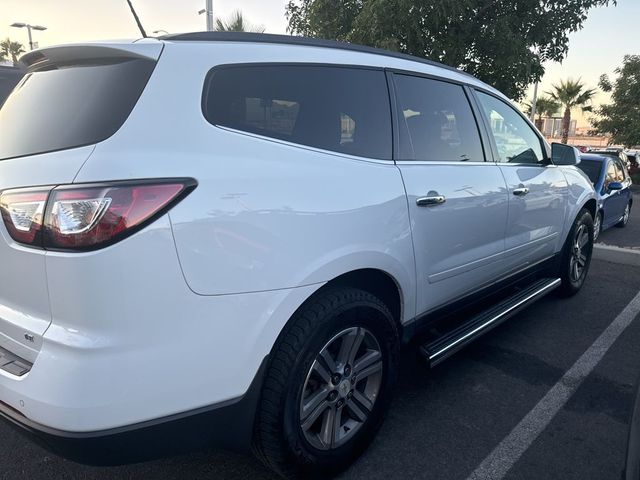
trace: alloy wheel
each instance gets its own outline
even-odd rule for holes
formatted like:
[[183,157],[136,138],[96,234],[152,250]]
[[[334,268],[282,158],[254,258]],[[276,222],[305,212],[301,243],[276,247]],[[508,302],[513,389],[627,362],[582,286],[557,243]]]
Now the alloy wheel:
[[328,450],[338,448],[354,436],[369,418],[380,391],[383,371],[383,356],[379,343],[370,331],[362,327],[352,327],[339,332],[325,345],[317,356],[308,373],[302,391],[300,406],[300,426],[306,440],[314,447],[321,450]]
[[576,230],[573,241],[570,262],[570,277],[573,282],[577,282],[580,281],[587,267],[587,261],[588,259],[587,254],[588,252],[585,247],[587,247],[589,242],[589,232],[586,224],[580,224]]

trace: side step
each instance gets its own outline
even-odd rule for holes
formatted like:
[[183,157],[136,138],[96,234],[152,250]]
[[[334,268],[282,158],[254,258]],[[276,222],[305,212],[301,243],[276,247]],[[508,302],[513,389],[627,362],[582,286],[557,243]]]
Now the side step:
[[561,282],[560,278],[545,278],[535,282],[470,319],[451,331],[442,335],[435,340],[424,344],[420,347],[420,351],[427,359],[432,367],[438,364],[464,347],[480,336],[497,326],[530,304],[544,296],[560,286]]

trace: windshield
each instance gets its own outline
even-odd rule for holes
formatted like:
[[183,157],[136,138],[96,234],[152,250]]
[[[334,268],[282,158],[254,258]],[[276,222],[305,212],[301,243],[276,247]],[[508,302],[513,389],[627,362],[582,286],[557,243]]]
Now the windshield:
[[597,183],[600,178],[601,170],[602,166],[602,162],[595,161],[591,160],[585,160],[583,159],[577,166],[586,173],[589,178],[594,185]]
[[105,64],[66,65],[55,69],[28,73],[16,87],[0,109],[0,160],[72,148],[97,143],[113,135],[122,125],[132,110],[143,90],[155,65],[155,61],[144,59],[127,59]]

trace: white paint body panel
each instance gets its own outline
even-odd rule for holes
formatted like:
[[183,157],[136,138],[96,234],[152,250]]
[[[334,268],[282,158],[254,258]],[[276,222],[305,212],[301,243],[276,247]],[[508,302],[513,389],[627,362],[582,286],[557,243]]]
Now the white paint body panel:
[[[250,62],[312,62],[389,67],[436,75],[487,88],[481,82],[460,73],[402,59],[351,51],[305,46],[235,43],[167,42],[144,93],[121,129],[111,138],[92,147],[42,156],[0,162],[0,189],[43,184],[169,177],[194,177],[199,187],[167,214],[133,236],[107,248],[88,253],[45,252],[15,245],[0,224],[0,260],[10,271],[12,281],[0,278],[0,330],[9,349],[35,362],[31,371],[21,379],[0,371],[0,400],[42,425],[72,432],[94,431],[129,425],[242,397],[290,316],[321,286],[344,273],[365,268],[382,270],[394,279],[402,296],[402,322],[507,272],[505,258],[507,231],[518,241],[521,216],[514,216],[505,176],[497,165],[399,165],[332,153],[218,128],[207,123],[201,112],[201,93],[207,71],[219,64]],[[561,207],[566,217],[551,228],[561,232],[549,253],[558,251],[580,206],[594,196],[589,184],[570,166],[564,174],[569,185]],[[415,209],[415,197],[431,190],[445,191],[449,201],[444,209]],[[37,344],[28,348],[18,340],[24,330],[38,332]],[[150,41],[140,47],[153,53],[161,43]],[[526,211],[539,212],[541,206],[531,205]],[[540,204],[550,205],[544,194]]]

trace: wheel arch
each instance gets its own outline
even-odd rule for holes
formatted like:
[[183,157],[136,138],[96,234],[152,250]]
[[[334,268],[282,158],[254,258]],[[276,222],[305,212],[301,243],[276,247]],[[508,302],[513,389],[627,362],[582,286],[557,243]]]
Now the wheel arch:
[[389,309],[400,329],[404,311],[404,303],[402,289],[398,281],[390,274],[382,270],[373,268],[364,268],[345,273],[333,279],[326,284],[313,295],[320,293],[326,289],[341,286],[354,288],[363,290],[368,292],[380,299]]
[[586,208],[591,214],[593,219],[595,219],[596,214],[598,213],[598,209],[596,200],[594,198],[590,198],[583,206],[583,208]]

